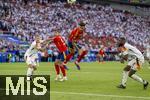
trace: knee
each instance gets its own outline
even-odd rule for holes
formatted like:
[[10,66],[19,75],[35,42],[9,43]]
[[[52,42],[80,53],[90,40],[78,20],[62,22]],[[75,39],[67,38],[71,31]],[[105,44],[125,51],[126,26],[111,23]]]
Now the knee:
[[133,74],[134,73],[129,73],[128,75],[130,78]]
[[33,68],[34,66],[31,64],[28,65],[29,68]]
[[132,77],[132,74],[133,76],[136,72],[136,71],[131,69],[129,72],[128,76],[131,77]]
[[123,70],[126,71],[130,71],[131,68],[132,67],[127,65]]
[[55,61],[54,64],[57,65],[59,64],[58,61]]

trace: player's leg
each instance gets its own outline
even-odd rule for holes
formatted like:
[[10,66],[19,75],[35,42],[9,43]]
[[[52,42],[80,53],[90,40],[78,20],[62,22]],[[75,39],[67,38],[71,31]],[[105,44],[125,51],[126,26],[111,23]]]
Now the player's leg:
[[60,81],[66,81],[67,80],[66,69],[64,67],[63,62],[60,66],[61,71],[63,76],[61,80],[60,78]]
[[65,56],[67,53],[67,51],[63,53],[65,53],[65,54],[61,53],[60,62],[60,67],[63,77],[60,81],[64,81],[67,80],[66,71],[65,66],[67,65],[64,65],[65,57]]
[[137,72],[133,69],[132,68],[129,72],[129,77],[137,81],[138,82],[142,83],[143,84],[143,88],[146,89],[147,89],[149,83],[141,78],[141,77],[135,74]]
[[139,69],[141,65],[139,60],[136,60],[136,61],[132,67],[131,68],[128,75],[129,75],[129,77],[143,84],[144,89],[146,89],[149,83],[143,79],[139,76],[135,74],[138,69]]
[[102,58],[101,59],[102,63],[106,63],[104,61],[104,55],[101,55]]
[[55,68],[56,76],[55,80],[57,81],[57,80],[61,79],[60,71],[59,60],[57,58],[54,63]]
[[32,78],[33,72],[34,70],[33,65],[29,64],[28,66],[27,73],[27,81],[30,81]]
[[85,48],[80,48],[82,47],[78,46],[79,50],[78,51],[79,54],[75,62],[75,64],[78,69],[79,71],[80,69],[79,63],[81,62],[81,61],[85,56],[88,52]]
[[100,62],[100,54],[97,54],[96,57],[97,57],[97,61]]
[[81,63],[81,61],[85,56],[88,52],[89,51],[84,48],[79,47],[78,45],[78,48],[80,48],[79,51],[79,56],[78,56],[76,61],[79,63],[80,61]]
[[131,68],[131,66],[127,65],[123,70],[122,74],[122,78],[121,83],[119,86],[116,87],[124,89],[126,88],[126,84],[128,76],[129,71]]
[[70,62],[70,59],[74,56],[75,52],[75,49],[71,41],[68,41],[68,48],[69,52],[66,56],[66,58],[64,62],[66,64],[69,60]]
[[27,58],[26,62],[28,66],[27,73],[27,81],[29,81],[33,78],[32,77],[34,70],[36,70],[36,63],[34,58],[27,57]]
[[59,54],[56,58],[54,63],[56,75],[55,81],[56,79],[56,81],[61,79],[60,70],[60,64],[59,66],[60,60],[60,56],[61,58],[60,52]]
[[100,54],[99,57],[99,62],[100,62],[104,63],[104,59],[103,55]]
[[63,57],[62,63],[63,67],[67,70],[69,70],[69,69],[66,65],[69,60],[65,60],[67,59],[67,54],[68,56],[69,52],[67,49],[64,53],[66,54],[64,56],[66,57]]

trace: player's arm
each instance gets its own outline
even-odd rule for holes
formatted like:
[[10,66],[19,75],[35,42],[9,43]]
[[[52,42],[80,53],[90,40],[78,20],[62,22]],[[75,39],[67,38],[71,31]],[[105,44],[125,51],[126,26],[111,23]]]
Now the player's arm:
[[119,54],[120,60],[120,62],[123,63],[128,60],[128,54],[126,53],[121,53]]
[[50,38],[49,36],[49,38],[44,40],[44,41],[40,44],[45,45],[52,43],[53,39],[54,38]]
[[[54,38],[50,38],[49,36],[49,38],[45,40],[38,44],[37,42],[37,46],[36,46],[39,51],[44,52],[46,51],[46,46],[47,48],[48,44],[52,43],[53,39]],[[39,45],[41,46],[38,46]]]
[[66,61],[66,56],[67,56],[65,52],[63,52],[64,58]]

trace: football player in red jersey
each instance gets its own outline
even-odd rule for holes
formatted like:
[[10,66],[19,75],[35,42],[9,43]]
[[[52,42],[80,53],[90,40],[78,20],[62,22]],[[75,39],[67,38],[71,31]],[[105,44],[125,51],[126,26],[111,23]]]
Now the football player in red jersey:
[[[64,39],[63,38],[58,32],[56,32],[54,37],[50,39],[52,42],[53,40],[53,42],[56,46],[58,50],[59,53],[55,61],[55,64],[56,76],[55,80],[64,81],[68,80],[67,79],[65,67],[64,62],[66,60],[67,50],[67,46]],[[60,73],[60,69],[63,75],[62,79],[61,77]]]
[[104,46],[102,47],[101,47],[98,53],[98,61],[104,63],[104,58],[105,54],[104,50]]
[[76,51],[78,52],[78,56],[75,62],[76,67],[77,65],[78,70],[80,70],[79,62],[82,60],[87,53],[88,51],[82,48],[81,47],[78,43],[78,41],[84,37],[85,33],[85,23],[84,22],[80,22],[79,25],[80,26],[72,30],[69,36],[68,40],[69,54],[67,55],[66,62],[65,62],[66,64],[68,60],[69,61],[74,55]]

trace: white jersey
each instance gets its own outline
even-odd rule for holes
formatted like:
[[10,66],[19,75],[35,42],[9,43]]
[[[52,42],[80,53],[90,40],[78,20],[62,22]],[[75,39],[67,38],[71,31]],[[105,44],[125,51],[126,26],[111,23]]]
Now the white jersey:
[[25,54],[25,56],[32,57],[30,56],[38,58],[38,51],[36,45],[36,41],[33,41],[30,47],[29,46],[29,50],[28,48]]
[[138,59],[144,62],[144,57],[142,53],[135,47],[127,43],[126,42],[124,46],[125,48],[125,49],[123,53],[123,55],[129,54],[128,55],[133,57],[135,58],[139,58]]

